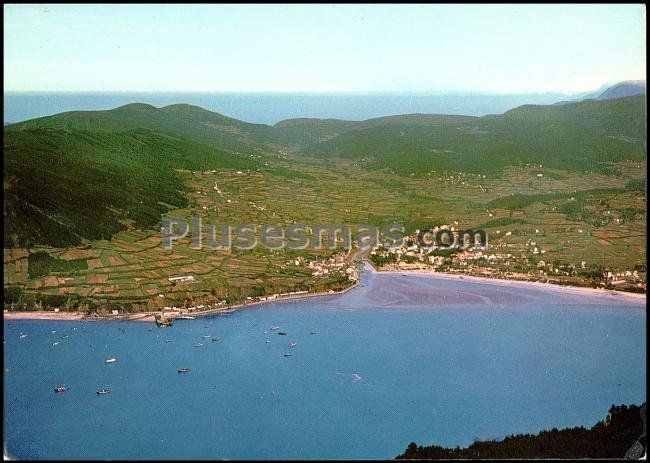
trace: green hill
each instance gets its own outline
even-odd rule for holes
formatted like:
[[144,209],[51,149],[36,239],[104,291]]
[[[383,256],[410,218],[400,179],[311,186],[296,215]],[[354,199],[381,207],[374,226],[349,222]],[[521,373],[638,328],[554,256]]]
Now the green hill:
[[147,104],[135,103],[104,111],[73,111],[35,119],[11,125],[10,130],[23,130],[47,128],[84,130],[94,132],[121,132],[136,129],[147,129],[177,134],[193,140],[208,143],[222,149],[259,151],[262,144],[273,142],[274,132],[272,127],[260,124],[251,124],[224,116],[199,107],[185,104],[177,104],[159,108]]
[[[300,178],[312,181],[307,161],[314,158],[333,160],[339,158],[360,161],[363,169],[392,171],[395,175],[423,175],[433,170],[453,170],[499,176],[508,165],[539,164],[568,171],[595,171],[607,173],[612,161],[645,159],[646,133],[646,108],[644,96],[605,101],[589,101],[557,106],[523,106],[499,115],[480,117],[418,114],[384,117],[363,121],[300,119],[283,121],[273,126],[246,123],[194,106],[181,104],[157,108],[144,104],[131,104],[107,111],[75,111],[4,126],[4,189],[5,247],[22,247],[40,244],[63,246],[109,237],[127,227],[156,228],[162,214],[170,209],[187,206],[188,186],[181,179],[177,169],[198,170],[223,168],[268,170],[286,179]],[[269,165],[268,161],[284,149],[293,154],[283,165]],[[399,178],[386,178],[386,184],[400,184]]]
[[183,193],[188,190],[175,169],[255,168],[259,162],[249,156],[233,154],[179,135],[139,128],[116,132],[83,130],[75,128],[23,128],[16,130],[5,128],[4,135],[4,237],[5,247],[24,247],[36,244],[63,246],[78,244],[84,239],[90,240],[108,238],[129,224],[139,228],[149,228],[159,223],[160,215],[173,207],[185,207],[188,202]]
[[361,122],[339,120],[335,119],[315,119],[304,118],[300,119],[292,119],[279,122],[274,126],[276,136],[279,141],[289,145],[295,145],[303,147],[316,143],[324,142],[359,126]]
[[315,142],[303,148],[303,153],[318,156],[369,160],[367,166],[372,169],[389,169],[399,174],[422,174],[435,170],[453,170],[498,175],[507,165],[542,164],[546,167],[575,171],[607,171],[609,163],[626,159],[639,160],[645,159],[646,134],[646,106],[644,97],[639,96],[607,101],[588,101],[558,106],[523,106],[499,115],[476,118],[452,116],[431,116],[417,115],[383,118],[358,124],[341,134],[322,142]]

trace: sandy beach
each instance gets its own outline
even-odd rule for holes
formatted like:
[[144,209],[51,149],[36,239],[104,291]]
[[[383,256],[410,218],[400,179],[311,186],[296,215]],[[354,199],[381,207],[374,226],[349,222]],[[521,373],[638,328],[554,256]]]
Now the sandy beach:
[[[364,269],[371,274],[421,277],[452,280],[461,280],[503,287],[526,287],[566,294],[581,295],[601,298],[614,298],[618,300],[629,298],[637,303],[646,300],[646,294],[625,292],[601,288],[589,288],[531,281],[511,280],[436,272],[425,270],[377,270],[367,261]],[[130,321],[155,322],[155,315],[160,312],[149,312],[137,313],[120,316],[93,316],[89,317],[82,313],[72,312],[32,311],[10,312],[4,311],[4,319],[80,320],[95,321]],[[278,298],[272,300],[256,301],[211,309],[192,313],[193,318],[213,315],[221,313],[230,313],[244,308],[258,306],[274,302],[284,302],[292,300],[301,300],[318,297],[339,295],[344,294],[358,286],[359,282],[341,291],[335,292],[325,292],[304,294]]]
[[591,288],[567,285],[562,285],[533,281],[501,279],[494,278],[435,272],[427,270],[377,270],[369,264],[366,268],[372,273],[383,274],[411,275],[415,276],[455,280],[460,280],[471,281],[500,286],[513,286],[532,287],[549,291],[564,293],[579,294],[594,296],[599,296],[631,298],[637,300],[646,300],[646,294],[642,293],[634,293],[601,288]]
[[[126,321],[155,322],[155,316],[161,312],[146,312],[117,316],[110,315],[106,316],[88,316],[82,313],[74,312],[30,311],[4,311],[4,319],[8,320],[13,319],[32,319],[55,320],[75,320],[98,321]],[[199,312],[194,312],[189,315],[197,318],[222,313],[230,313],[243,308],[252,307],[274,302],[305,299],[318,297],[340,295],[345,293],[358,286],[358,282],[353,285],[341,291],[335,292],[326,292],[302,294],[276,298],[271,300],[257,301],[242,303],[230,306],[223,306]]]
[[131,314],[119,317],[113,316],[108,316],[88,317],[85,313],[77,312],[64,312],[42,311],[5,311],[2,317],[6,320],[23,319],[56,320],[87,320],[91,321],[95,320],[128,321],[155,321],[154,314],[148,312]]
[[318,297],[339,295],[344,294],[358,286],[359,282],[356,283],[340,291],[334,292],[326,292],[302,294],[276,298],[271,300],[255,301],[247,303],[243,303],[230,306],[217,308],[191,314],[196,317],[212,315],[219,313],[229,313],[247,307],[252,307],[274,302],[283,302],[291,300],[299,300]]
[[84,318],[84,314],[77,312],[64,312],[42,311],[23,311],[9,312],[5,311],[3,314],[3,319],[34,319],[57,320],[80,320]]

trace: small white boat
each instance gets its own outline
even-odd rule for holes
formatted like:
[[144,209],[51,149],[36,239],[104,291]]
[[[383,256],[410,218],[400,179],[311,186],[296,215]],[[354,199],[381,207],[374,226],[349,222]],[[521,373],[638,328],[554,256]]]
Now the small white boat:
[[290,353],[284,353],[284,357],[289,357],[293,355]]
[[117,359],[113,357],[109,357],[111,358],[106,359],[105,363],[112,363],[116,362]]
[[177,317],[177,319],[184,320],[193,320],[196,318],[188,315],[183,315],[181,316]]
[[29,335],[25,334],[21,334],[20,336],[20,340],[21,339],[25,338]]
[[178,373],[186,373],[190,371],[190,369],[188,368],[180,368],[178,371]]
[[288,344],[288,348],[289,347],[291,348],[296,346],[297,344],[297,342],[291,342]]
[[54,391],[58,393],[62,392],[66,392],[69,388],[66,386],[58,386],[54,388]]
[[58,341],[54,341],[56,342],[53,342],[52,346],[56,346],[60,343]]
[[270,340],[266,340],[266,343],[270,343],[271,341]]
[[274,326],[269,329],[271,330],[277,330],[281,327],[278,326]]
[[203,337],[204,339],[208,339],[211,338],[211,335],[204,335]]
[[99,395],[102,395],[109,394],[111,391],[107,389],[100,389],[95,392]]
[[199,343],[201,342],[197,343],[193,346],[196,347],[203,347],[203,343]]

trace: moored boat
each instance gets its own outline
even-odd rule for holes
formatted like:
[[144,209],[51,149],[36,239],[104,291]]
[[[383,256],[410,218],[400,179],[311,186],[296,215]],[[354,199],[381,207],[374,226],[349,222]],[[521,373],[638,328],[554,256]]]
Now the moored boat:
[[107,389],[100,389],[95,392],[99,395],[102,395],[109,394],[111,391]]
[[105,363],[112,363],[116,362],[117,359],[113,357],[111,357],[107,359],[106,358]]
[[190,369],[188,368],[180,368],[178,371],[178,373],[185,373],[190,372]]
[[67,386],[58,386],[54,388],[54,390],[56,393],[65,392],[69,389]]

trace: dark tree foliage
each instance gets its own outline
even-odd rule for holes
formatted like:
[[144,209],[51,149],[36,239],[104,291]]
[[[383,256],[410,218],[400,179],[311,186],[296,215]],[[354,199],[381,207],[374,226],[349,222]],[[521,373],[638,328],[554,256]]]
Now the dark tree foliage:
[[4,303],[8,305],[9,304],[14,304],[19,303],[23,292],[22,287],[18,286],[9,286],[4,288]]
[[378,266],[382,266],[389,263],[394,263],[398,260],[395,254],[391,254],[381,255],[373,254],[369,256],[369,257],[373,264],[377,265]]
[[640,178],[642,179],[636,179],[630,180],[626,183],[625,188],[626,190],[633,191],[638,191],[645,192],[646,186],[646,182],[645,178]]
[[66,260],[54,258],[48,252],[36,252],[30,254],[28,257],[28,272],[30,278],[37,278],[48,274],[52,272],[73,272],[79,270],[84,270],[88,268],[86,260],[82,259],[74,260]]
[[[422,447],[413,442],[409,444],[405,452],[395,458],[400,459],[507,459],[556,458],[567,459],[590,458],[623,458],[626,453],[644,432],[643,420],[640,406],[612,405],[606,418],[589,429],[578,427],[559,430],[555,429],[543,431],[536,435],[524,434],[509,436],[502,440],[477,441],[466,448],[445,448],[437,445]],[[645,436],[641,442],[645,446]]]

